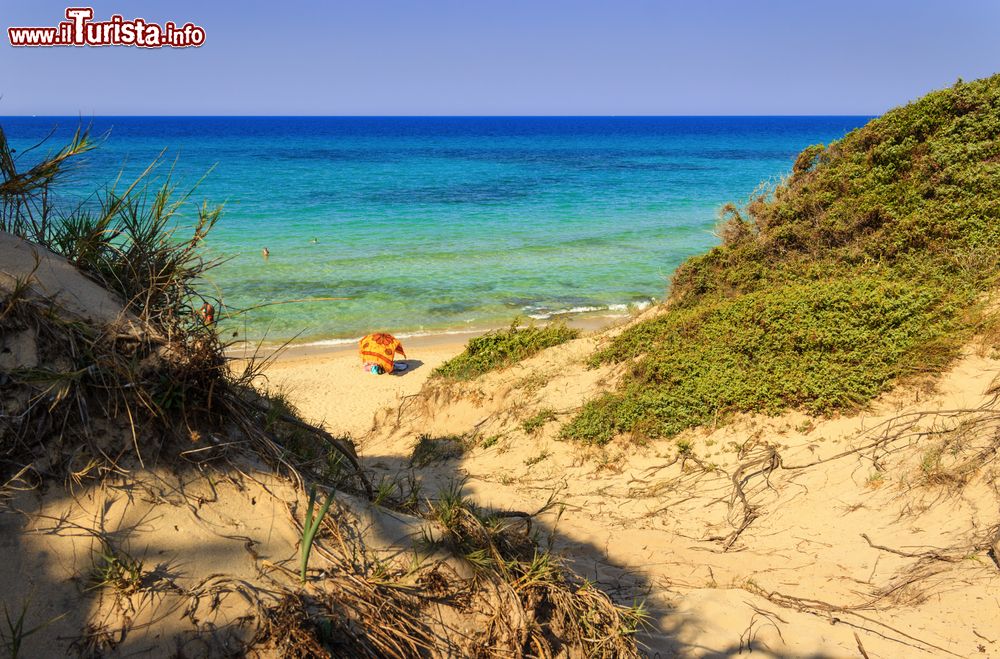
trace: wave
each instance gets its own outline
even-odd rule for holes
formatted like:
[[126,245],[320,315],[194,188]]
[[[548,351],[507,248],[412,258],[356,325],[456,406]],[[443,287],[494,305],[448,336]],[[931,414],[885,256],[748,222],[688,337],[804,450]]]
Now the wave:
[[577,306],[569,308],[551,310],[530,306],[523,308],[529,318],[537,320],[546,320],[560,316],[602,312],[615,312],[608,317],[627,316],[631,308],[641,312],[653,305],[656,300],[648,299],[625,304],[615,304],[595,306]]

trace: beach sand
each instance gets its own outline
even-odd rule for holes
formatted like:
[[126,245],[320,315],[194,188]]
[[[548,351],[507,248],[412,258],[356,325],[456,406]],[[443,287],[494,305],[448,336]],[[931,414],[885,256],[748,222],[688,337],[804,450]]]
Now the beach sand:
[[266,370],[267,382],[270,389],[283,391],[306,418],[321,423],[333,434],[359,437],[370,431],[375,414],[399,403],[404,397],[416,394],[436,367],[462,351],[470,335],[440,335],[405,339],[406,359],[398,359],[408,364],[407,370],[401,373],[374,375],[363,369],[356,345],[290,347],[282,352]]
[[[278,351],[265,371],[268,389],[282,391],[307,419],[324,424],[331,433],[361,437],[371,429],[374,415],[398,404],[404,398],[418,393],[435,368],[463,351],[466,344],[471,338],[485,334],[485,330],[400,338],[406,351],[406,358],[397,360],[407,362],[406,372],[375,376],[363,369],[356,342],[327,345],[318,344],[292,345]],[[612,328],[628,321],[629,316],[581,314],[567,319],[566,324],[581,331],[585,335]],[[229,355],[236,360],[233,367],[240,368],[248,353],[233,349]],[[267,349],[260,351],[260,356],[269,357]]]

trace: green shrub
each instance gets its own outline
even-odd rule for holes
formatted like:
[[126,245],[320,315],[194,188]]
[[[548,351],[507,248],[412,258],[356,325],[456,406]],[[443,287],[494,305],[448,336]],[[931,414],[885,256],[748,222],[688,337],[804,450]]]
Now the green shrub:
[[896,377],[931,367],[940,368],[954,355],[962,335],[956,332],[954,295],[944,290],[866,276],[805,284],[793,284],[731,298],[722,298],[670,313],[629,329],[593,358],[597,361],[621,362],[640,354],[619,391],[592,402],[564,429],[564,435],[592,443],[606,443],[615,433],[633,431],[641,423],[644,434],[668,436],[734,411],[753,411],[774,414],[793,406],[816,414],[855,408],[886,389]]
[[618,389],[588,403],[562,431],[565,437],[602,444],[621,432],[665,437],[738,411],[777,414],[792,407],[816,414],[859,408],[907,374],[939,371],[949,363],[976,323],[978,295],[996,285],[1000,259],[1000,75],[968,84],[960,83],[892,111],[826,147],[812,146],[800,153],[788,178],[768,193],[753,198],[742,208],[724,206],[723,244],[683,264],[675,274],[670,302],[662,315],[629,328],[592,357],[592,364],[632,362]]
[[508,329],[494,331],[472,339],[468,343],[464,352],[435,369],[434,375],[455,380],[469,380],[490,371],[506,368],[547,348],[579,337],[579,331],[568,327],[561,323],[555,323],[542,327],[531,326],[521,327],[516,319]]
[[554,410],[548,408],[544,408],[522,422],[522,429],[528,434],[535,434],[548,423],[556,419],[556,414]]

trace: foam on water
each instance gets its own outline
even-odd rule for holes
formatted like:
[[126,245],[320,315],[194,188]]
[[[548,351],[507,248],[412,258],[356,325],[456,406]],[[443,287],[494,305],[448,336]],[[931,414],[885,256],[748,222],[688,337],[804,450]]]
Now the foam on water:
[[613,304],[597,306],[579,306],[554,310],[550,310],[534,306],[523,307],[524,314],[531,319],[540,320],[547,320],[560,317],[584,314],[593,314],[597,312],[608,311],[617,313],[602,315],[606,317],[621,317],[626,316],[628,311],[633,310],[639,312],[648,308],[656,301],[652,299],[642,300],[627,304]]

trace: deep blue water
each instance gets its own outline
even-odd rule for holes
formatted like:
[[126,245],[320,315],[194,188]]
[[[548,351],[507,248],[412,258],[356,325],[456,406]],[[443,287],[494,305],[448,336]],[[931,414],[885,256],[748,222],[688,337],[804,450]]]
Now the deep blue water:
[[[795,155],[807,145],[834,140],[867,121],[867,117],[462,118],[102,117],[87,121],[102,145],[82,158],[67,180],[63,203],[74,203],[123,174],[132,177],[165,150],[158,176],[170,175],[182,190],[206,175],[193,198],[226,203],[226,215],[206,243],[208,254],[230,258],[212,274],[208,289],[232,311],[271,302],[347,296],[347,301],[317,301],[265,306],[226,322],[250,338],[321,340],[355,337],[377,328],[403,334],[500,325],[517,315],[543,318],[566,312],[613,313],[663,297],[670,274],[685,258],[712,247],[718,208],[727,201],[744,201],[760,182],[775,181],[790,170]],[[46,145],[24,156],[22,166],[66,139],[81,121],[76,118],[0,118],[11,141],[21,152],[56,129]]]

